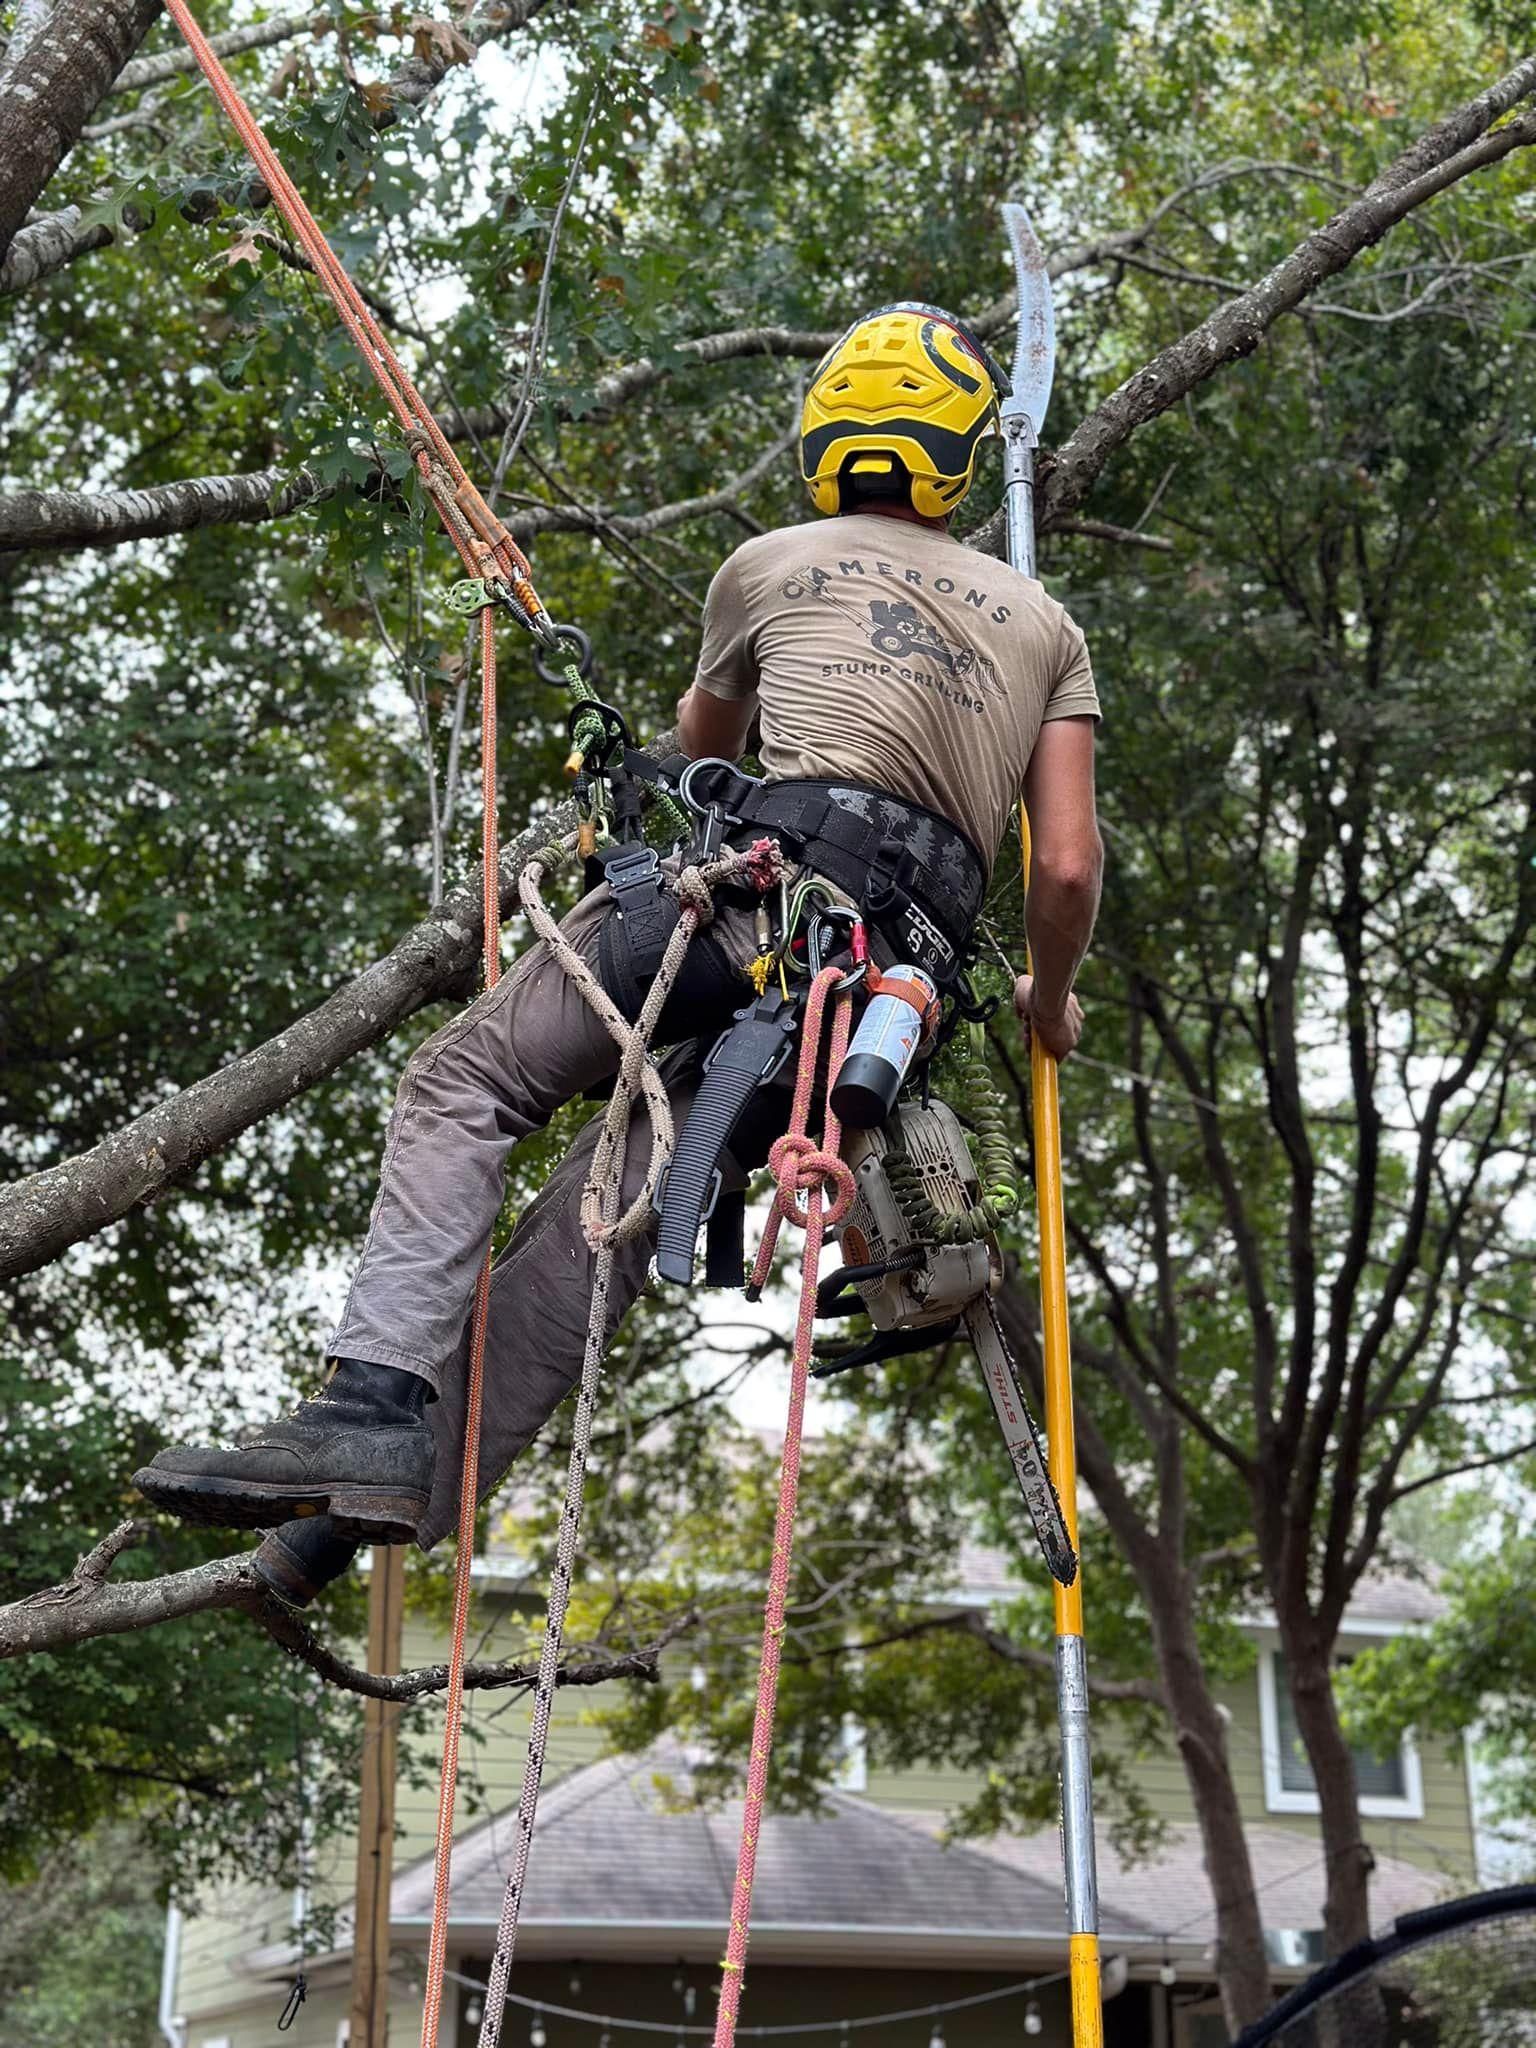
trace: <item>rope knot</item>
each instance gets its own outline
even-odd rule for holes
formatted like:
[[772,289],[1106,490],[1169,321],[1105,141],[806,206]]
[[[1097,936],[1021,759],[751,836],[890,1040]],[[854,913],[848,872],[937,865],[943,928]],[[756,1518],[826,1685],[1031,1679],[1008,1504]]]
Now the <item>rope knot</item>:
[[783,1215],[802,1229],[809,1228],[809,1206],[796,1199],[816,1187],[832,1197],[823,1219],[825,1228],[835,1228],[847,1214],[856,1196],[852,1174],[845,1162],[834,1152],[825,1149],[806,1133],[790,1131],[776,1139],[770,1149],[768,1162],[778,1184],[778,1197]]
[[714,914],[714,900],[709,886],[698,865],[689,865],[679,870],[674,885],[674,892],[680,907],[693,910],[700,925],[709,922]]

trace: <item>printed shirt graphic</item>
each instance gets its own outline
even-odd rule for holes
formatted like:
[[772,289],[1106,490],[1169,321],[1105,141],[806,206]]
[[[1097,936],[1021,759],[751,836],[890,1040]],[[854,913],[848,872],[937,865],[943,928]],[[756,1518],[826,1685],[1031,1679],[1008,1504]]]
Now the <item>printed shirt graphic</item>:
[[721,699],[760,698],[763,733],[761,756],[770,779],[843,777],[920,802],[962,828],[989,865],[1010,820],[1041,725],[1055,718],[1100,715],[1083,633],[1037,581],[930,528],[872,513],[811,522],[750,539],[723,564],[709,590],[696,684]]

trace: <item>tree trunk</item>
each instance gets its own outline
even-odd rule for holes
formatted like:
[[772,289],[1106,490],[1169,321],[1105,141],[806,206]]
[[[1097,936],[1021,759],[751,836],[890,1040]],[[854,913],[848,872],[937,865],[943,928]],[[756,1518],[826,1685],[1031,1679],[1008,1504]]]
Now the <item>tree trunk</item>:
[[80,132],[161,10],[162,0],[60,0],[43,33],[29,40],[0,92],[0,260],[50,179],[78,140]]
[[1215,1964],[1225,2020],[1234,2035],[1261,2015],[1271,2004],[1270,1975],[1246,1835],[1227,1749],[1225,1725],[1217,1709],[1195,1637],[1186,1575],[1180,1570],[1165,1580],[1159,1597],[1148,1599],[1160,1671],[1201,1833],[1206,1869],[1215,1904],[1217,1937]]
[[1298,1727],[1316,1783],[1326,1867],[1324,1930],[1328,1953],[1337,1956],[1370,1933],[1369,1880],[1375,1859],[1362,1834],[1355,1760],[1338,1718],[1327,1649],[1318,1645],[1314,1630],[1296,1631],[1303,1639],[1297,1642],[1282,1621],[1282,1639]]

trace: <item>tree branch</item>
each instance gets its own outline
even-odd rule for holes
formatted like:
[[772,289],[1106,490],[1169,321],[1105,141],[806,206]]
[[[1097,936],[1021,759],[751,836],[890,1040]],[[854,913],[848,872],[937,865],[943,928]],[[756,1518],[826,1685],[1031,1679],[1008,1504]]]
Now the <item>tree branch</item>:
[[[1536,90],[1536,56],[1530,56],[1470,102],[1432,127],[1381,173],[1364,194],[1307,237],[1250,290],[1231,300],[1125,381],[1041,464],[1036,515],[1041,532],[1080,504],[1113,454],[1135,431],[1170,408],[1223,365],[1253,352],[1270,326],[1376,242],[1411,211],[1465,177],[1536,141],[1536,112],[1528,112],[1489,134],[1490,123]],[[1001,509],[970,540],[983,552],[1000,554],[1006,541]]]
[[[160,1578],[112,1583],[108,1578],[115,1559],[142,1542],[154,1527],[149,1521],[129,1520],[118,1526],[78,1563],[67,1581],[0,1607],[0,1661],[51,1652],[102,1637],[133,1632],[200,1613],[234,1610],[246,1613],[287,1652],[306,1664],[328,1683],[364,1696],[403,1704],[447,1689],[448,1666],[436,1664],[386,1676],[355,1667],[332,1652],[296,1614],[273,1596],[254,1570],[250,1554],[220,1559]],[[638,1650],[564,1666],[556,1674],[557,1685],[589,1687],[618,1678],[658,1679],[661,1652],[697,1620],[692,1609],[677,1615],[654,1642]],[[467,1690],[490,1690],[532,1686],[538,1665],[498,1661],[468,1664],[463,1678]]]
[[132,541],[163,537],[205,527],[282,517],[329,494],[307,469],[294,474],[276,467],[241,474],[195,478],[141,489],[98,492],[52,489],[25,490],[0,498],[0,553],[43,548],[109,547]]
[[1168,538],[1151,535],[1101,520],[1088,518],[1064,518],[1056,522],[1051,529],[1053,534],[1082,536],[1163,553],[1173,553],[1174,543]]
[[[840,1638],[806,1653],[786,1654],[783,1663],[803,1666],[828,1659],[859,1656],[938,1633],[959,1633],[973,1637],[995,1656],[1017,1666],[1048,1675],[1055,1675],[1054,1653],[1022,1644],[992,1625],[974,1608],[927,1616],[868,1638]],[[1152,1679],[1112,1679],[1088,1674],[1089,1691],[1095,1696],[1108,1701],[1137,1700],[1166,1708],[1166,1697],[1160,1685]]]
[[[140,1206],[159,1198],[233,1138],[390,1033],[404,1019],[463,981],[479,954],[481,936],[480,869],[386,955],[277,1036],[135,1119],[84,1153],[0,1188],[0,1277],[31,1271]],[[566,801],[517,835],[502,851],[500,890],[504,911],[515,906],[517,876],[537,848],[575,826],[574,808]]]
[[[333,19],[327,12],[309,12],[281,15],[247,27],[231,30],[209,38],[212,48],[221,60],[297,38],[307,32],[319,36],[331,28]],[[165,53],[140,58],[124,66],[109,90],[114,96],[165,83],[181,76],[198,72],[197,60],[189,48],[179,46]]]

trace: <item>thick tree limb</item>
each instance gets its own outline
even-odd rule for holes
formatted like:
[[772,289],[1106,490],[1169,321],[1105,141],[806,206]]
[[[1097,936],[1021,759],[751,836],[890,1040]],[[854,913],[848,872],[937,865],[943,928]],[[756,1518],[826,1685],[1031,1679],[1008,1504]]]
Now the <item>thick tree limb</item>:
[[114,230],[103,222],[81,230],[82,208],[72,205],[23,227],[16,233],[0,266],[0,297],[11,295],[66,267],[82,255],[108,245],[115,240]]
[[228,476],[196,478],[168,485],[96,493],[64,490],[25,490],[0,499],[0,553],[24,549],[116,545],[126,541],[159,538],[194,529],[284,516],[327,493],[317,480],[305,469],[293,476],[275,468]]
[[47,34],[30,37],[0,86],[0,261],[39,195],[80,136],[81,130],[160,12],[162,0],[60,0],[48,20]]
[[[1474,172],[1536,142],[1536,112],[1528,112],[1490,133],[1481,132],[1511,106],[1536,91],[1536,59],[1533,55],[1460,110],[1435,125],[1397,158],[1366,190],[1301,243],[1252,288],[1229,302],[1135,373],[1093,411],[1041,466],[1036,518],[1042,532],[1080,504],[1113,454],[1137,429],[1170,408],[1223,365],[1252,352],[1270,326],[1422,204]],[[1006,538],[1001,509],[970,540],[983,552],[1001,554]]]
[[52,0],[16,0],[9,39],[0,55],[0,88],[19,63],[27,48],[46,23],[52,8]]
[[[0,497],[0,553],[46,548],[109,547],[221,524],[257,522],[286,515],[329,493],[307,470],[290,477],[283,469],[271,468],[228,476],[192,479],[130,491],[29,490]],[[731,507],[739,495],[761,481],[790,445],[783,439],[773,444],[742,473],[717,491],[632,516],[565,506],[524,508],[507,519],[514,536],[523,543],[546,531],[608,531],[634,539]]]
[[[0,1278],[35,1270],[137,1207],[160,1197],[238,1135],[389,1034],[418,1009],[461,985],[478,957],[481,940],[479,869],[431,915],[403,937],[391,952],[280,1034],[134,1120],[85,1153],[0,1188]],[[566,801],[503,848],[499,888],[505,912],[516,907],[516,878],[531,855],[551,838],[575,828],[574,808]]]
[[[127,1633],[197,1614],[233,1610],[248,1614],[282,1647],[333,1686],[368,1697],[404,1703],[447,1689],[448,1668],[442,1663],[383,1677],[355,1666],[332,1652],[296,1614],[273,1596],[255,1572],[249,1554],[217,1560],[157,1579],[113,1582],[108,1575],[118,1557],[144,1540],[154,1525],[132,1519],[121,1524],[80,1560],[68,1581],[0,1607],[0,1661],[59,1650],[102,1637]],[[636,1651],[562,1667],[555,1680],[562,1686],[594,1686],[618,1678],[657,1679],[661,1651],[693,1622],[692,1614],[682,1614],[655,1643]],[[463,1678],[467,1690],[529,1687],[537,1678],[537,1664],[487,1661],[468,1664]]]

